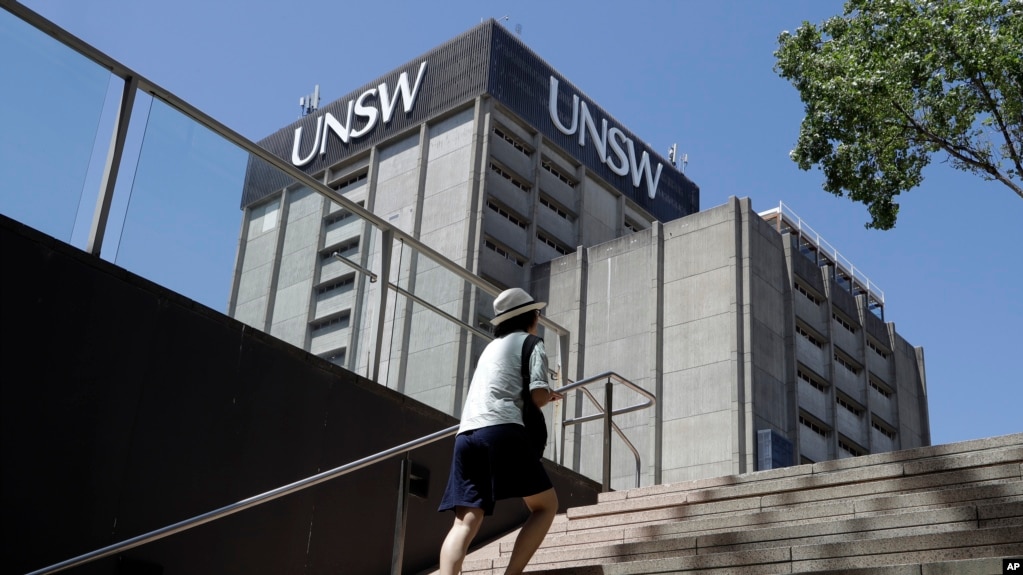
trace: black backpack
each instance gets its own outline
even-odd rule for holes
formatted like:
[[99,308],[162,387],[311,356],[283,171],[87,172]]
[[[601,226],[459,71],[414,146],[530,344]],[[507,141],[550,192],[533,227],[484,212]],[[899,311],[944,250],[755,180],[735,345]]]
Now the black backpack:
[[531,379],[529,365],[532,352],[536,344],[543,339],[534,335],[527,335],[523,343],[522,352],[521,371],[523,386],[521,395],[523,403],[523,420],[530,447],[535,450],[538,458],[542,457],[547,441],[547,428],[543,413],[533,401],[529,387]]

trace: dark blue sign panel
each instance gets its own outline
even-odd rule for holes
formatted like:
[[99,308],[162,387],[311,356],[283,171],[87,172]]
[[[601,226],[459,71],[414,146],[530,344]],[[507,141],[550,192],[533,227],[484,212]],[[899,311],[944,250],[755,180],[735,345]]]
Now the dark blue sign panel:
[[[284,128],[259,143],[268,150],[312,175],[468,102],[485,93],[491,96],[562,150],[663,222],[699,211],[699,188],[666,160],[585,95],[494,20],[485,23]],[[292,183],[263,162],[250,159],[241,205],[250,205]]]

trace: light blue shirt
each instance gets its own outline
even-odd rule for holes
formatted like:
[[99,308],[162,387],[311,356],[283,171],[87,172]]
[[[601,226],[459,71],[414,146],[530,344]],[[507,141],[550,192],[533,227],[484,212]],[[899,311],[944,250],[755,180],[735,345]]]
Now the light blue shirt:
[[[521,363],[522,346],[527,334],[523,332],[515,332],[493,341],[484,349],[472,378],[462,413],[459,432],[508,423],[523,425],[521,392],[522,388]],[[543,341],[538,341],[530,357],[531,391],[537,389],[551,389],[547,378],[548,364]]]

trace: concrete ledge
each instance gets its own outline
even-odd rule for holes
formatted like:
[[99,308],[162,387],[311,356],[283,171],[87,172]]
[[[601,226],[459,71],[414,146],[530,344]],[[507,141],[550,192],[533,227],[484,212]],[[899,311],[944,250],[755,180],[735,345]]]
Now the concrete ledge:
[[614,562],[602,564],[600,571],[575,571],[577,567],[587,568],[592,567],[582,565],[544,566],[538,565],[528,569],[527,572],[568,574],[575,575],[579,573],[599,573],[603,575],[634,575],[660,573],[668,573],[679,574],[694,571],[709,575],[725,574],[771,575],[789,572],[790,553],[788,548],[779,548],[741,553],[727,554],[653,558],[627,562]]
[[854,517],[854,508],[851,502],[839,502],[804,507],[745,513],[729,514],[725,516],[702,518],[681,522],[626,528],[625,533],[626,541],[643,538],[689,535],[703,535],[736,529],[766,528],[770,525],[793,522],[848,518]]
[[874,498],[855,501],[856,514],[890,510],[939,505],[946,505],[970,501],[981,501],[989,499],[1016,498],[1023,496],[1023,483],[1015,481],[976,486],[958,486],[946,489]]
[[569,531],[599,527],[684,519],[696,516],[754,510],[760,510],[760,498],[749,498],[708,504],[682,505],[665,508],[649,509],[643,509],[636,511],[625,511],[610,515],[603,513],[599,515],[584,515],[573,517],[569,509],[570,522],[568,526]]
[[1023,547],[1019,529],[1011,527],[972,530],[966,537],[963,533],[950,533],[904,536],[873,540],[867,550],[861,541],[799,546],[792,547],[793,562],[818,559],[839,558],[854,558],[865,560],[870,557],[914,551],[940,550],[947,551],[962,547],[969,548],[1015,544],[1019,548]]
[[934,446],[929,446],[850,458],[826,461],[813,464],[813,473],[823,473],[858,467],[911,460],[920,460],[933,457],[938,457],[961,453],[1023,445],[1023,433],[1007,435]]
[[980,467],[1005,464],[1023,461],[1023,446],[1013,446],[1008,448],[987,450],[982,452],[973,452],[945,457],[924,459],[925,460],[904,463],[905,475],[915,475],[957,469]]
[[935,563],[929,563],[921,566],[921,575],[1002,575],[1002,563],[1001,558],[981,558],[979,559],[973,559]]
[[981,468],[967,472],[960,470],[947,472],[849,484],[841,484],[837,486],[767,495],[762,496],[762,503],[765,508],[776,506],[806,503],[815,501],[867,496],[881,496],[893,493],[928,489],[937,490],[943,487],[948,488],[963,484],[974,484],[980,481],[1018,480],[1014,470],[1014,463],[1009,465]]
[[801,561],[792,563],[792,573],[802,573],[819,571],[833,574],[836,570],[868,567],[881,567],[887,564],[913,564],[936,563],[994,557],[1007,557],[1020,554],[1020,543],[977,547],[966,547],[885,554],[863,555],[854,557]]
[[790,526],[762,528],[700,536],[697,545],[701,552],[721,552],[731,548],[747,548],[752,544],[777,546],[782,543],[789,545],[801,545],[805,542],[817,545],[835,541],[836,537],[860,541],[888,537],[897,534],[901,536],[930,534],[939,532],[960,531],[976,528],[978,511],[972,506],[961,507],[863,518],[853,518],[831,521],[824,519]]

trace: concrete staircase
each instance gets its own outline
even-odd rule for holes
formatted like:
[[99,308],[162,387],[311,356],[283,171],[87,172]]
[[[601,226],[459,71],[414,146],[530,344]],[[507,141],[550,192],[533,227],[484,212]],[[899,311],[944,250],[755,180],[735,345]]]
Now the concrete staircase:
[[[768,471],[602,494],[597,505],[571,509],[559,517],[526,571],[566,575],[682,573],[748,575],[795,573],[822,573],[858,575],[982,575],[1002,573],[1002,558],[1023,557],[1023,433],[1006,436],[818,463]],[[463,565],[463,574],[503,574],[516,532],[471,553]]]

